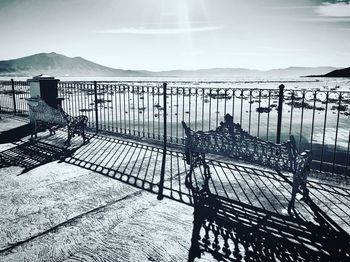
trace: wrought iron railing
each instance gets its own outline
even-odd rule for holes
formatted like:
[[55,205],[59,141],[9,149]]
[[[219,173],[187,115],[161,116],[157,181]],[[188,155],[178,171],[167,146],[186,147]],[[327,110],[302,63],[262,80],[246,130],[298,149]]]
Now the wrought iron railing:
[[0,110],[4,112],[14,113],[15,115],[24,116],[28,115],[29,109],[26,99],[30,97],[29,83],[26,81],[15,81],[11,79],[10,81],[0,81]]
[[[101,131],[116,133],[132,137],[160,142],[164,140],[164,123],[168,129],[165,137],[168,145],[184,145],[184,131],[181,125],[181,121],[185,121],[193,130],[206,130],[213,129],[223,120],[223,116],[228,113],[234,117],[234,122],[240,123],[243,129],[255,136],[275,142],[288,140],[291,134],[295,137],[299,150],[311,149],[313,156],[312,168],[317,171],[322,171],[334,174],[341,174],[350,175],[350,91],[307,90],[285,89],[281,86],[271,89],[227,88],[210,88],[195,86],[178,86],[174,83],[168,85],[166,89],[166,106],[164,106],[164,95],[162,83],[148,82],[134,84],[118,82],[59,82],[58,87],[60,97],[64,98],[62,105],[65,111],[71,115],[86,114],[89,118],[88,127]],[[17,114],[28,114],[28,108],[24,98],[29,97],[29,86],[26,82],[0,81],[0,106],[3,111],[11,111]]]

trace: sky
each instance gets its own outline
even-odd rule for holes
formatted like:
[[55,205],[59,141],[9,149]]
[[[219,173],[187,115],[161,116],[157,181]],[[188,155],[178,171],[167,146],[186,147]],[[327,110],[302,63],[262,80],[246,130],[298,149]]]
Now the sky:
[[350,1],[292,0],[0,0],[0,60],[17,58],[43,52],[55,52],[71,57],[79,56],[94,62],[114,68],[157,71],[176,69],[194,69],[218,67],[250,68],[263,70],[293,66],[327,66],[350,67]]

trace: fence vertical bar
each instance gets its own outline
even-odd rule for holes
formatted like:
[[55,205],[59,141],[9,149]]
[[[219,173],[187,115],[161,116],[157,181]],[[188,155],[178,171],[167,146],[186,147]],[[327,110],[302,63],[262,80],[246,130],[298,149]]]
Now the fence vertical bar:
[[[269,130],[270,116],[270,112],[268,112],[267,118],[266,133],[266,139],[268,142],[269,138]],[[269,90],[268,101],[268,108],[270,108],[271,104],[271,90]]]
[[249,103],[249,113],[248,128],[248,132],[250,135],[251,131],[251,118],[252,102],[252,90],[250,90],[249,93],[250,100]]
[[[257,137],[260,137],[260,125],[261,113],[259,113],[258,116],[258,120],[257,133]],[[261,108],[261,99],[262,93],[260,89],[259,91],[259,103],[258,101],[259,105],[258,103],[259,108]]]
[[157,198],[158,200],[162,200],[163,198],[164,176],[165,174],[165,168],[167,144],[167,123],[166,125],[167,119],[167,106],[166,108],[167,102],[167,92],[166,94],[167,83],[163,83],[163,102],[164,106],[163,115],[163,152],[162,161],[160,178],[158,195]]
[[326,101],[325,114],[324,119],[323,132],[322,145],[321,152],[320,167],[319,171],[322,172],[323,161],[324,153],[325,144],[326,132],[327,120],[327,116],[328,106],[330,102],[329,101],[329,91],[327,91],[326,96]]
[[281,135],[282,117],[282,111],[284,95],[284,89],[285,87],[282,83],[279,87],[279,94],[278,111],[278,115],[277,130],[276,143],[279,144],[281,140]]
[[94,90],[95,104],[94,102],[95,106],[95,112],[96,128],[96,132],[95,130],[96,134],[97,134],[99,130],[98,129],[98,123],[99,125],[98,121],[99,123],[98,118],[98,107],[97,92],[97,83],[98,82],[94,81]]
[[293,91],[295,90],[291,91],[291,106],[290,115],[289,130],[289,135],[293,134],[292,133],[292,127],[293,119],[293,115],[295,100],[295,91]]
[[312,122],[311,130],[310,145],[310,149],[312,153],[313,145],[313,137],[315,122],[315,117],[316,105],[317,93],[318,92],[314,91],[313,99],[314,99],[313,107]]
[[338,134],[339,126],[340,114],[341,108],[342,96],[342,92],[339,93],[339,98],[337,111],[338,111],[337,115],[336,130],[335,139],[333,155],[333,159],[332,164],[333,162],[332,169],[332,175],[334,174],[335,168],[336,153],[337,147]]
[[302,105],[303,105],[301,109],[301,117],[300,128],[299,143],[299,147],[298,147],[301,152],[302,152],[302,146],[301,148],[302,144],[301,142],[302,138],[303,126],[304,112],[305,96],[305,91],[302,91]]
[[14,81],[12,78],[11,80],[12,93],[13,103],[14,115],[16,115],[16,103],[15,92],[14,85]]
[[345,160],[346,158],[345,174],[346,175],[350,175],[350,170],[349,165],[350,161],[349,160],[350,144],[350,129],[349,132],[348,144],[347,149],[346,156]]

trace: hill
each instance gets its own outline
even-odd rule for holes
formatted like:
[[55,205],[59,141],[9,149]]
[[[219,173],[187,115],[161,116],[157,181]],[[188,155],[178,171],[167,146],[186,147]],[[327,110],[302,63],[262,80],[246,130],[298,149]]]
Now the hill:
[[216,68],[193,70],[172,70],[168,71],[152,72],[152,76],[159,76],[176,77],[180,76],[185,77],[244,77],[248,76],[259,77],[297,77],[310,74],[323,74],[332,70],[337,69],[333,67],[288,67],[288,68],[265,70],[266,71],[261,70],[241,68]]
[[350,67],[347,68],[339,69],[337,69],[332,71],[328,73],[320,75],[309,75],[306,77],[350,77]]
[[326,77],[350,77],[350,67],[347,67],[349,68],[340,69],[332,71],[324,75]]
[[296,76],[315,75],[324,74],[332,70],[338,69],[337,68],[329,66],[321,66],[319,67],[291,67],[280,69],[275,69],[269,70],[266,72],[270,75],[275,75],[283,77],[292,76]]
[[52,52],[53,53],[41,53],[21,58],[3,61],[0,61],[0,75],[9,76],[13,75],[16,76],[30,76],[37,75],[42,73],[55,76],[127,76],[132,77],[146,74],[146,72],[142,72],[127,70],[116,69],[100,65],[79,57],[72,58]]
[[215,68],[192,70],[174,70],[154,72],[143,70],[129,70],[117,69],[104,66],[98,64],[87,60],[81,57],[69,57],[52,52],[53,53],[41,53],[12,60],[0,61],[0,76],[26,76],[30,77],[34,75],[45,74],[55,76],[80,76],[103,77],[182,77],[205,78],[219,78],[242,77],[259,77],[263,78],[272,77],[296,77],[308,75],[317,75],[324,74],[337,68],[331,67],[291,67],[279,69],[265,70],[267,71],[253,69],[239,68]]

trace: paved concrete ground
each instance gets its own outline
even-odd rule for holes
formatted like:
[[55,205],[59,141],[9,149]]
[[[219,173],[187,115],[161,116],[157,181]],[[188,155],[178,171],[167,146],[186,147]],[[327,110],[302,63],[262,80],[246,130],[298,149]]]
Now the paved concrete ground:
[[[0,168],[0,261],[186,261],[190,244],[193,217],[191,203],[188,190],[183,186],[186,169],[182,153],[175,151],[169,151],[167,157],[165,192],[166,198],[161,201],[157,200],[158,185],[162,151],[156,147],[125,140],[102,136],[93,137],[87,145],[81,145],[81,138],[73,138],[70,155],[58,164],[61,152],[57,146],[62,145],[66,137],[64,132],[60,131],[54,136],[41,133],[39,142],[35,144],[27,143],[27,140],[13,144],[0,145],[1,154],[11,160],[10,164]],[[285,215],[290,193],[290,186],[286,181],[266,170],[258,170],[240,163],[226,163],[220,160],[211,160],[213,182],[211,186],[213,192],[229,197],[247,204]],[[350,191],[347,185],[326,183],[314,178],[308,182],[312,199],[330,218],[346,231],[350,233]],[[312,212],[303,201],[298,200],[296,206],[298,213],[306,220],[312,220]],[[208,262],[213,260],[209,254],[201,259]],[[199,184],[201,179],[200,169],[195,175]],[[22,174],[24,167],[29,171]]]
[[156,195],[103,176],[97,173],[67,164],[54,162],[37,168],[19,176],[22,168],[14,167],[0,169],[0,261],[186,261],[189,247],[192,227],[192,207],[167,199],[160,201],[156,199]]
[[29,122],[25,119],[20,117],[17,118],[6,114],[1,114],[0,117],[0,133],[4,131],[8,130],[24,125],[28,123]]
[[[65,162],[88,169],[157,194],[162,155],[162,150],[156,147],[124,139],[102,136],[95,136],[88,144],[81,146],[81,139],[75,139],[73,145],[76,149],[72,155],[65,159]],[[292,181],[290,174],[284,174],[286,179],[272,171],[240,162],[226,161],[228,159],[217,159],[213,158],[210,162],[212,180],[210,184],[213,193],[250,205],[287,216],[287,209],[291,194],[291,184],[287,180]],[[319,207],[333,220],[350,234],[350,187],[344,182],[330,180],[326,181],[318,177],[318,174],[312,174],[309,179],[308,186],[312,200]],[[185,175],[188,171],[188,167],[185,162],[183,153],[175,150],[168,150],[166,159],[164,193],[166,197],[173,199],[182,203],[191,204],[190,193],[184,184],[185,180]],[[304,201],[299,200],[301,196],[299,194],[296,203],[296,211],[305,220],[316,223],[314,213]],[[59,133],[55,136],[43,137],[46,142],[53,145],[62,144],[65,138],[65,133]],[[199,187],[203,182],[202,169],[195,169],[194,179]]]

